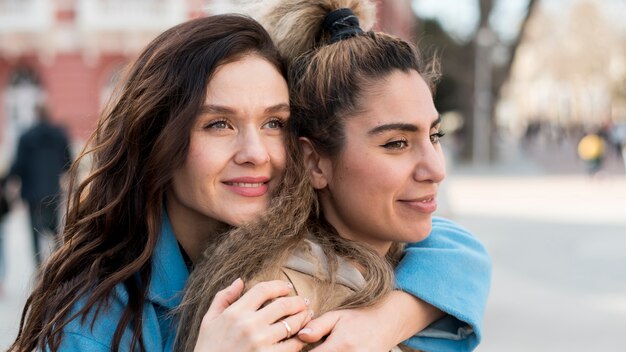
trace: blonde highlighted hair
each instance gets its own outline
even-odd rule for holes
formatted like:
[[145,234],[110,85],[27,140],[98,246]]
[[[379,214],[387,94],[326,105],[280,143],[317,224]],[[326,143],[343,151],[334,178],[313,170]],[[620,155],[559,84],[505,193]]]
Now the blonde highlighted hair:
[[322,31],[322,24],[327,14],[341,8],[350,8],[359,20],[361,28],[366,31],[372,28],[376,20],[376,6],[374,2],[369,0],[312,0],[308,1],[292,0],[270,0],[253,3],[246,10],[250,16],[259,21],[270,33],[281,54],[289,61],[308,51],[312,50],[324,44],[322,39],[329,39],[329,34]]

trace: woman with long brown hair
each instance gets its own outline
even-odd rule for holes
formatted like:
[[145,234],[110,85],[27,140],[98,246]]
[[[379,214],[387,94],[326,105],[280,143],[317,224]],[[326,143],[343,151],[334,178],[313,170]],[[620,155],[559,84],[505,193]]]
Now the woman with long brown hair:
[[[447,220],[432,220],[438,186],[445,176],[444,160],[439,141],[441,120],[434,106],[431,93],[437,76],[436,65],[427,65],[412,45],[398,38],[382,33],[362,30],[358,22],[362,18],[371,23],[373,3],[363,0],[282,0],[264,3],[260,20],[270,32],[288,62],[291,110],[286,176],[268,212],[258,220],[231,231],[214,247],[210,248],[192,273],[181,309],[177,348],[183,351],[193,351],[205,312],[216,292],[238,276],[248,283],[277,278],[293,283],[294,293],[310,299],[309,308],[317,314],[337,310],[372,307],[385,300],[394,288],[394,268],[402,258],[402,243],[423,241],[436,223],[449,226],[459,238],[472,242],[470,238]],[[466,282],[462,270],[465,258],[444,255],[447,261],[430,262],[430,272],[421,273],[421,262],[409,253],[400,264],[397,277],[399,286],[435,306],[422,317],[423,328],[443,315],[441,311],[450,314],[407,342],[409,347],[427,350],[471,351],[480,341],[480,327],[490,273],[488,260],[477,260],[469,273],[472,278]],[[383,338],[394,322],[381,316],[380,331],[368,331],[373,336],[350,347],[340,345],[316,347],[315,351],[340,350],[389,350],[409,336],[393,340]],[[297,335],[312,343],[336,329],[337,312],[311,322]],[[285,320],[285,335],[288,339],[296,330]],[[431,244],[440,240],[435,230]],[[398,309],[395,316],[405,314]]]
[[[62,245],[46,263],[25,306],[18,336],[10,351],[48,350],[53,351],[154,351],[171,350],[175,328],[171,310],[178,305],[192,262],[199,256],[200,250],[217,238],[216,234],[255,217],[266,208],[271,194],[279,184],[284,165],[283,126],[290,113],[284,66],[267,32],[256,22],[246,17],[230,15],[196,19],[170,29],[153,40],[131,66],[108,110],[104,112],[88,145],[72,168],[69,204]],[[251,306],[245,311],[250,316],[262,315],[256,328],[271,341],[274,330],[270,316],[294,315],[290,323],[298,327],[307,317],[303,298],[297,297],[257,310],[264,301],[286,295],[291,289],[285,282],[274,281],[259,285],[237,303]],[[91,157],[92,170],[85,180],[76,186],[80,161]],[[227,290],[214,308],[215,314],[238,294]],[[275,351],[296,351],[301,344],[294,339]],[[220,319],[219,334],[231,326],[227,319]],[[236,119],[240,133],[233,135],[231,125]],[[264,326],[258,326],[264,319],[268,319]]]

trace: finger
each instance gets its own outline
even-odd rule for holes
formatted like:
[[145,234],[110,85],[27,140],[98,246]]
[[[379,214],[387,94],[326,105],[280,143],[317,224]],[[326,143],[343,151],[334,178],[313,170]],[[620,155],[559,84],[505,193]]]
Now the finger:
[[325,336],[330,334],[339,320],[341,316],[333,312],[329,312],[317,318],[310,321],[304,328],[300,330],[298,334],[298,338],[305,342],[309,343],[313,343],[321,340]]
[[300,329],[306,325],[310,320],[314,312],[311,311],[306,310],[299,313],[285,318],[278,321],[270,326],[271,330],[271,335],[272,341],[279,341],[290,338],[296,335]]
[[306,298],[298,296],[294,296],[290,297],[281,297],[276,299],[258,311],[260,322],[272,323],[284,317],[296,314],[306,310],[310,301]]
[[216,317],[221,314],[224,310],[230,306],[239,299],[243,290],[244,286],[243,281],[239,278],[231,284],[231,285],[217,293],[214,298],[205,316],[208,319],[212,319]]
[[352,345],[348,344],[346,340],[346,336],[338,336],[330,335],[319,345],[309,351],[310,352],[323,352],[346,351],[354,351],[359,349]]
[[272,352],[296,352],[300,351],[304,348],[305,344],[305,343],[300,340],[296,338],[290,338],[290,339],[283,341],[272,346],[271,349]]
[[288,282],[280,280],[276,280],[272,281],[268,281],[259,283],[255,285],[249,290],[238,300],[232,306],[233,309],[250,310],[258,310],[265,302],[287,295],[293,291],[293,286]]

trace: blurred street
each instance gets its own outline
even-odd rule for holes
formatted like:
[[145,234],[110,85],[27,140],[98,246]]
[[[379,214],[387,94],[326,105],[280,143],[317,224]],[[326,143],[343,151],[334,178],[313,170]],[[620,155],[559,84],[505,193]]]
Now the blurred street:
[[[451,169],[443,195],[441,214],[453,218],[480,238],[488,248],[493,260],[493,277],[491,293],[485,319],[485,336],[478,352],[553,351],[623,351],[621,335],[626,324],[626,177],[618,167],[606,165],[610,171],[593,180],[582,173],[566,172],[577,169],[567,159],[547,156],[526,158],[515,148],[505,149],[504,161],[488,167],[456,167]],[[26,210],[21,208],[9,216],[6,226],[5,244],[8,270],[4,296],[0,300],[0,348],[6,348],[15,336],[23,303],[32,278],[34,265],[26,223]],[[560,165],[551,159],[560,159]]]
[[602,174],[593,179],[583,173],[584,167],[564,150],[550,152],[537,148],[531,151],[532,158],[521,156],[519,149],[503,146],[504,161],[489,168],[474,167],[451,170],[446,192],[450,205],[447,214],[481,239],[488,249],[493,261],[492,287],[485,317],[483,342],[477,352],[556,351],[624,351],[622,336],[626,322],[626,179],[622,164],[616,159],[606,165]]
[[[0,298],[0,350],[6,350],[17,334],[21,313],[27,294],[31,288],[35,265],[35,261],[32,246],[32,239],[28,229],[28,212],[21,203],[5,220],[3,224],[4,228],[4,250],[3,254],[7,268],[3,294]],[[49,247],[44,245],[45,249]]]

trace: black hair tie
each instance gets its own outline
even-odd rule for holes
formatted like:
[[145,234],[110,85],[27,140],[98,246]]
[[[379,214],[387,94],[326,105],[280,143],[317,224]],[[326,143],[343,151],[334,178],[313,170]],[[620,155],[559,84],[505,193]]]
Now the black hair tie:
[[348,8],[342,8],[329,12],[326,16],[323,23],[323,27],[331,34],[330,43],[332,43],[364,33],[360,27],[358,18],[354,14],[352,10]]

